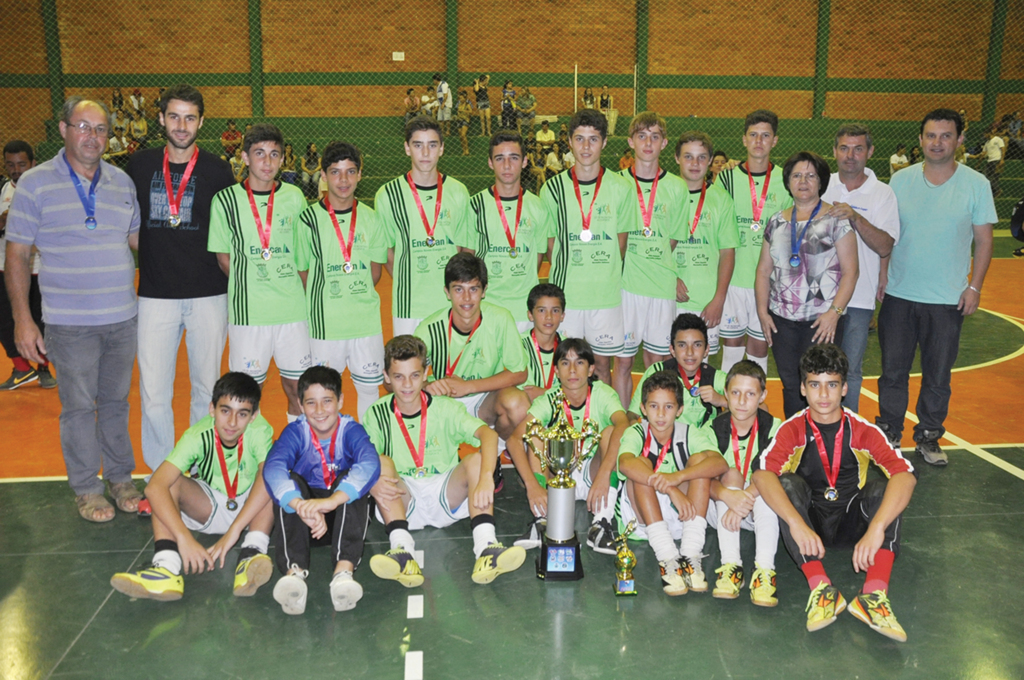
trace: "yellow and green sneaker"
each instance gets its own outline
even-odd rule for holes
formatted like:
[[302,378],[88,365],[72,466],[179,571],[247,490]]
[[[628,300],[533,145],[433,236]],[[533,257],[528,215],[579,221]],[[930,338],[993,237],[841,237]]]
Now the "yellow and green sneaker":
[[850,604],[850,613],[868,625],[874,630],[887,637],[902,642],[908,639],[905,631],[898,622],[892,610],[890,602],[885,591],[878,590],[871,593],[861,593]]
[[778,600],[775,596],[776,590],[776,571],[763,568],[755,564],[755,569],[752,575],[750,586],[750,592],[751,600],[754,605],[765,607],[774,607],[778,605]]
[[679,562],[681,568],[689,590],[693,592],[700,593],[706,592],[708,588],[708,584],[702,566],[701,560],[702,556],[699,554],[693,557],[680,555]]
[[847,605],[838,588],[830,584],[822,582],[811,592],[806,609],[807,613],[807,630],[811,632],[819,630],[833,623],[841,612],[845,609]]
[[712,594],[714,598],[725,599],[737,599],[744,583],[744,573],[741,565],[734,563],[726,563],[714,572],[719,575]]
[[490,543],[482,552],[480,557],[476,560],[472,574],[472,581],[478,584],[488,584],[501,574],[516,570],[524,563],[526,555],[525,549],[517,546],[505,547],[500,543]]
[[182,598],[184,585],[182,576],[173,574],[167,568],[149,565],[137,571],[129,573],[117,573],[111,579],[111,586],[117,591],[134,598],[154,599],[160,601],[174,601]]
[[378,554],[370,558],[370,567],[374,574],[380,578],[387,580],[396,580],[405,587],[410,588],[422,585],[424,578],[419,566],[411,553],[404,549],[388,550],[384,555]]
[[236,567],[233,589],[234,597],[246,597],[254,595],[259,587],[267,583],[270,579],[273,572],[273,565],[271,560],[266,554],[258,553],[240,559]]

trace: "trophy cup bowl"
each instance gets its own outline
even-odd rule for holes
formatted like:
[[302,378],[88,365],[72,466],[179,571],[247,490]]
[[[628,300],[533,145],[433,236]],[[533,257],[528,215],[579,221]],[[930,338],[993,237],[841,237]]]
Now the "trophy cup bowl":
[[637,525],[635,520],[631,520],[620,535],[614,539],[618,547],[615,560],[616,580],[614,587],[615,596],[636,596],[637,592],[632,572],[637,563],[635,554],[627,545],[628,536],[634,531]]

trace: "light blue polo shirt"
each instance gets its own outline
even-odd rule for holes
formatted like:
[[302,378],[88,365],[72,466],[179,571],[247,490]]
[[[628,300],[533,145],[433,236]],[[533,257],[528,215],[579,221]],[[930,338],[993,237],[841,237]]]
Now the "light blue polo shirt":
[[888,294],[910,301],[932,304],[956,305],[968,285],[974,225],[995,224],[998,220],[989,181],[982,174],[960,163],[952,177],[940,186],[933,186],[925,180],[921,163],[899,171],[890,179],[890,185],[897,198],[900,226],[900,237],[893,249],[889,266]]

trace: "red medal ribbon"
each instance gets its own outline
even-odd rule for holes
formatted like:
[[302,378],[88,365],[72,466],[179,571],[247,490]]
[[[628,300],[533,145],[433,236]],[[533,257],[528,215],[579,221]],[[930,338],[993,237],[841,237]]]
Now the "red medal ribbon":
[[[537,355],[540,368],[543,372],[543,359],[540,347],[536,337],[535,328],[530,333],[533,344]],[[555,369],[556,367],[553,360],[552,361],[548,377],[544,386],[545,390],[550,389],[553,384],[553,380],[555,375]],[[555,337],[555,345],[554,349],[557,349],[559,342],[557,335]]]
[[516,243],[523,204],[523,199],[524,193],[522,188],[520,187],[518,198],[514,231],[510,229],[496,185],[494,185],[494,191],[495,203],[509,244],[513,252],[516,248]]
[[192,155],[188,162],[181,181],[176,193],[173,188],[170,170],[169,155],[167,148],[165,146],[163,157],[163,173],[168,201],[170,215],[176,217],[179,215],[181,202],[186,188],[191,177],[198,158],[199,149],[197,145]]
[[272,217],[276,185],[272,186],[268,201],[266,227],[265,231],[259,214],[253,192],[247,179],[244,183],[252,213],[256,224],[262,249],[265,251],[269,250],[272,225]]
[[706,196],[707,184],[705,180],[702,185],[700,198],[695,212],[690,230],[690,237],[692,238],[698,226]]
[[[323,476],[324,482],[328,490],[332,488],[335,480],[336,476],[330,465],[316,433],[310,425],[311,440],[321,459]],[[335,431],[331,437],[328,451],[330,452],[332,461],[334,455],[336,440],[341,427],[336,425]]]
[[218,456],[221,470],[225,487],[229,501],[234,499],[237,495],[238,477],[243,451],[243,439],[240,437],[237,444],[238,460],[235,475],[233,480],[229,480],[226,460],[222,444],[218,433],[214,427],[215,446]]
[[427,404],[428,400],[426,392],[421,392],[421,409],[420,413],[421,419],[420,427],[419,444],[418,448],[414,448],[413,442],[397,404],[397,400],[393,400],[393,410],[412,456],[414,464],[417,469],[423,469],[425,454],[426,431],[427,419]]
[[677,368],[681,378],[688,393],[691,393],[691,396],[694,396],[691,391],[695,385],[699,387],[702,371],[702,367],[699,367],[693,379],[692,384],[685,373],[681,364]]
[[[567,398],[563,400],[562,407],[570,426],[574,427],[574,423],[569,403]],[[584,413],[584,421],[589,418],[592,388],[588,387],[587,397],[586,397]]]
[[651,197],[649,205],[645,208],[641,187],[634,167],[630,171],[634,178],[643,222],[645,228],[649,229],[652,220],[656,194],[660,172],[660,167],[654,178],[651,193]]
[[[470,342],[473,336],[482,323],[482,313],[478,318],[469,334],[463,347],[459,354],[456,358],[454,363],[451,364],[450,357],[446,357],[446,364],[445,377],[449,377],[453,375],[464,351]],[[449,354],[450,352],[452,333],[452,322],[453,312],[449,311],[448,331],[447,338],[448,342]]]
[[769,162],[759,202],[756,196],[756,189],[753,175],[749,169],[749,163],[747,166],[747,171],[751,196],[751,202],[753,221],[759,223],[766,201],[773,165]]
[[740,462],[739,443],[738,432],[734,421],[731,420],[731,442],[734,455],[735,467],[739,472],[742,468],[743,480],[746,481],[750,466],[754,445],[758,432],[758,424],[756,416],[753,425],[749,433],[749,438],[746,452],[742,467]]
[[353,201],[348,243],[346,244],[342,234],[338,220],[330,202],[329,197],[325,197],[324,201],[326,209],[331,219],[345,263],[349,264],[351,259],[355,233],[356,229],[357,207],[357,201]]
[[830,488],[835,490],[840,468],[843,445],[843,439],[845,419],[845,415],[841,418],[839,427],[834,444],[832,462],[830,466],[820,429],[813,421],[808,410],[806,419],[812,431],[825,474]]
[[439,217],[441,210],[443,187],[443,179],[440,172],[437,173],[437,193],[433,226],[429,223],[415,184],[412,179],[411,171],[405,175],[419,212],[426,233],[429,238],[433,239]]
[[[659,455],[653,469],[654,472],[657,472],[663,462],[672,441],[671,437],[661,448]],[[651,449],[652,437],[650,426],[648,426],[642,456],[646,458],[648,457]]]
[[601,184],[605,170],[603,167],[600,168],[589,210],[585,215],[583,212],[583,204],[580,186],[576,173],[575,165],[570,171],[578,204],[581,212],[582,226],[583,231],[589,231],[594,206]]

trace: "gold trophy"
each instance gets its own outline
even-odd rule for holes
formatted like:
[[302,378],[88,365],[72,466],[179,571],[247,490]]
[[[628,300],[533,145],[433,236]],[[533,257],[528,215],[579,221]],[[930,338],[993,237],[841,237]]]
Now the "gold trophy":
[[616,582],[614,586],[615,596],[636,596],[637,592],[632,572],[637,563],[636,556],[627,544],[628,536],[636,529],[636,520],[631,520],[620,535],[614,539],[618,547],[615,561],[616,575]]
[[[537,421],[531,423],[523,437],[525,447],[540,459],[541,471],[550,470],[554,475],[547,483],[547,524],[537,562],[537,576],[542,579],[554,581],[580,580],[583,576],[579,540],[574,529],[576,484],[571,475],[576,470],[581,468],[584,460],[590,457],[600,443],[600,426],[592,419],[583,420],[580,431],[575,430],[566,419],[564,409],[559,408],[556,422],[551,428],[545,428]],[[564,403],[564,395],[560,389],[556,394],[555,404]]]

